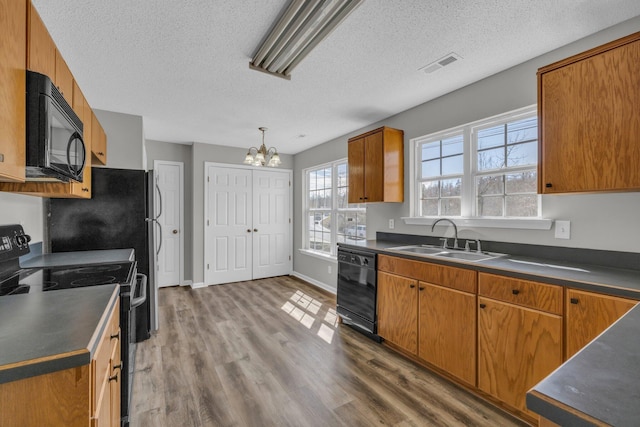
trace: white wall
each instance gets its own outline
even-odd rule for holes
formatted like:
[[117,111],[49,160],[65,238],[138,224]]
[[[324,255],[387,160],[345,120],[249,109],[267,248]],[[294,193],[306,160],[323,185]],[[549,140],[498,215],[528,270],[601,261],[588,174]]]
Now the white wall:
[[44,222],[43,211],[43,199],[40,197],[0,192],[0,225],[21,224],[26,233],[30,235],[32,239],[32,243],[43,241]]
[[[546,54],[431,101],[306,151],[295,156],[294,179],[296,185],[294,195],[295,211],[294,248],[302,247],[302,232],[299,226],[302,222],[302,191],[300,187],[303,168],[346,157],[347,139],[383,125],[405,130],[405,203],[369,204],[367,210],[367,236],[372,240],[378,230],[408,234],[431,235],[431,230],[425,226],[405,225],[401,219],[411,215],[409,207],[409,161],[410,139],[534,104],[537,100],[536,70],[540,67],[638,31],[640,27],[640,17],[628,21]],[[460,236],[498,241],[636,252],[640,252],[640,193],[613,193],[607,194],[542,196],[543,217],[571,221],[571,240],[556,240],[553,231],[491,229],[481,228],[460,228]],[[334,264],[295,251],[294,256],[294,271],[335,288],[336,274],[329,274],[327,267]],[[395,219],[395,230],[388,230],[388,219]],[[438,229],[434,234],[444,232]]]

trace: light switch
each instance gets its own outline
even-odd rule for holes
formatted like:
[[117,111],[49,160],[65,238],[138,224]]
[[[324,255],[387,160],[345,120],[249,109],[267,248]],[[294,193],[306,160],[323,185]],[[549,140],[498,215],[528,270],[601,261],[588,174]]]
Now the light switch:
[[394,229],[394,224],[395,226],[394,220],[395,219],[389,219],[389,229]]
[[570,239],[570,221],[555,221],[555,238],[560,239]]

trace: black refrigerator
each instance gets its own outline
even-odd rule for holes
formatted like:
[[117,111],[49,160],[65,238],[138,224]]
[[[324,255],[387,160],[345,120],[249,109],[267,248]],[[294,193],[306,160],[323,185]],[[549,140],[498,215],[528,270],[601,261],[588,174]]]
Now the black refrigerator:
[[159,234],[157,218],[154,208],[154,195],[159,194],[153,171],[105,168],[92,168],[92,199],[50,199],[46,202],[47,222],[45,241],[50,252],[68,252],[73,251],[134,248],[139,273],[147,274],[147,300],[141,310],[136,312],[136,326],[135,341],[139,342],[150,338],[150,332],[157,329],[157,289],[155,281],[155,271],[157,250],[154,236]]

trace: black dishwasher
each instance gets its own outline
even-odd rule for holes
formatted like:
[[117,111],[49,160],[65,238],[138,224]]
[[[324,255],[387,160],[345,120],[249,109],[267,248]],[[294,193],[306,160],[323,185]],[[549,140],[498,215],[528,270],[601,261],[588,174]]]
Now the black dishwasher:
[[341,317],[343,322],[379,342],[381,338],[377,335],[377,326],[376,303],[377,299],[376,268],[376,254],[368,252],[352,250],[339,247],[338,252],[337,312]]

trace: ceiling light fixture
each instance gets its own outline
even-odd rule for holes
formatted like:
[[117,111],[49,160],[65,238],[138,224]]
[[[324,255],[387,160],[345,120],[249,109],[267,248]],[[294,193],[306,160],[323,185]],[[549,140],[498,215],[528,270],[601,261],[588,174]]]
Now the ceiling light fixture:
[[259,129],[262,133],[262,145],[258,148],[254,147],[250,147],[243,163],[255,166],[262,166],[277,167],[282,163],[275,147],[267,149],[264,143],[264,134],[267,129],[266,127],[260,127]]
[[330,34],[332,30],[337,27],[363,0],[291,0],[285,11],[259,47],[255,55],[249,65],[251,69],[261,71],[290,80],[290,73],[314,47]]

